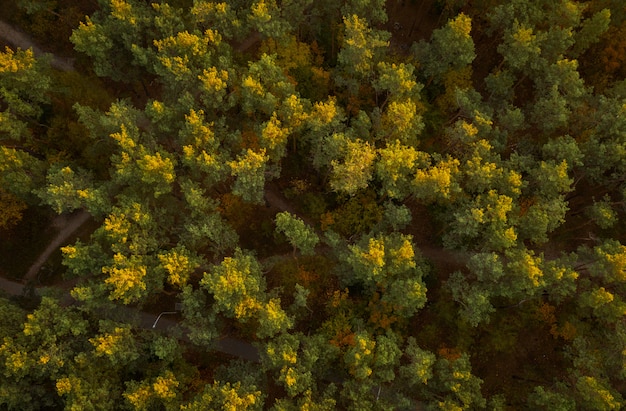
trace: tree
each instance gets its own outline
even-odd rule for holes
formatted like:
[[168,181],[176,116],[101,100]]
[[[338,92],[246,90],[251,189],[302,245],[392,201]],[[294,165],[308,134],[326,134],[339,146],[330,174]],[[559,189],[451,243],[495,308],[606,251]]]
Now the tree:
[[29,129],[35,125],[42,112],[43,106],[49,103],[49,99],[46,93],[51,87],[51,78],[46,71],[49,70],[49,63],[46,59],[40,60],[35,58],[33,49],[23,50],[19,49],[15,51],[7,46],[4,52],[0,52],[0,98],[3,102],[3,109],[0,113],[0,132],[17,141],[24,139],[28,141],[31,133]]
[[233,193],[239,196],[245,201],[257,203],[261,203],[263,196],[263,190],[265,182],[265,173],[266,163],[268,159],[263,148],[258,152],[248,149],[236,159],[227,163],[231,170],[231,175],[236,178],[233,188]]
[[372,29],[364,19],[355,14],[348,16],[344,17],[343,22],[345,29],[342,46],[337,57],[340,70],[337,82],[344,85],[355,95],[358,90],[358,79],[370,79],[376,65],[380,60],[388,44],[390,34],[386,32]]
[[415,150],[413,147],[404,145],[396,139],[394,142],[388,142],[386,147],[378,149],[379,159],[376,163],[376,174],[382,183],[382,189],[384,194],[396,199],[403,199],[409,196],[411,192],[411,179],[418,169],[426,167],[430,161],[429,154]]
[[[101,9],[92,15],[85,18],[85,23],[81,22],[78,28],[74,30],[70,39],[74,45],[76,50],[86,54],[93,59],[94,70],[97,75],[110,77],[117,81],[130,81],[139,79],[141,65],[147,63],[146,58],[138,52],[150,45],[152,39],[145,38],[143,34],[148,32],[156,11],[142,2],[131,1],[101,1]],[[171,22],[173,15],[165,21]],[[166,6],[160,10],[170,8]],[[168,35],[175,34],[170,31]]]
[[263,409],[263,397],[261,392],[255,386],[244,386],[240,383],[230,384],[232,383],[222,383],[217,381],[212,384],[205,385],[203,391],[197,395],[193,400],[181,405],[181,410],[197,411],[209,409],[215,409],[220,408],[230,410],[259,410]]
[[470,34],[472,26],[471,18],[465,14],[461,13],[453,19],[449,20],[446,25],[442,28],[434,30],[429,43],[422,41],[413,45],[412,51],[420,64],[420,68],[423,76],[429,83],[435,80],[439,82],[442,80],[444,74],[452,70],[457,70],[467,65],[471,64],[475,57],[474,44]]
[[[33,409],[59,404],[54,388],[51,383],[65,374],[75,360],[75,355],[84,350],[89,327],[81,312],[74,308],[61,307],[54,298],[44,297],[38,307],[30,313],[24,315],[18,323],[14,323],[15,333],[3,335],[3,342],[0,346],[1,367],[4,378],[3,387],[0,391],[0,401],[12,407],[23,407]],[[24,390],[20,405],[16,401],[16,395],[19,389]],[[15,313],[6,320],[16,321]]]
[[375,151],[368,143],[358,139],[354,141],[346,139],[342,142],[343,148],[343,161],[331,160],[332,169],[331,188],[336,191],[353,195],[360,189],[367,187],[373,171],[373,166],[376,155]]
[[509,216],[513,212],[514,203],[511,197],[499,194],[494,189],[484,194],[478,194],[462,207],[458,207],[452,218],[451,229],[445,236],[444,240],[450,246],[459,246],[472,243],[476,239],[480,239],[478,243],[473,243],[474,247],[485,250],[494,250],[501,251],[516,245],[517,235],[516,231]]
[[277,230],[285,234],[290,243],[293,247],[294,257],[295,255],[296,249],[299,249],[303,255],[309,255],[314,254],[315,247],[320,240],[313,230],[309,227],[300,219],[287,212],[281,212],[276,215],[275,220]]
[[[460,160],[450,156],[442,158],[437,154],[435,157],[425,158],[426,165],[422,168],[417,169],[412,180],[412,192],[415,197],[426,203],[432,203],[436,201],[447,202],[454,199],[462,190],[458,182]],[[432,164],[434,159],[435,164]]]
[[51,206],[54,211],[58,213],[67,212],[85,208],[93,215],[100,216],[107,212],[110,208],[108,194],[103,186],[97,187],[93,180],[93,176],[89,171],[80,169],[75,171],[68,166],[62,167],[59,165],[54,165],[48,171],[46,178],[46,187],[38,190],[39,197],[46,203]]
[[213,268],[209,273],[205,273],[201,285],[215,297],[215,311],[223,312],[229,316],[246,321],[251,318],[260,307],[265,289],[265,283],[261,275],[261,267],[253,256],[245,253],[237,249],[233,257],[226,257],[220,265]]
[[482,380],[471,374],[471,366],[468,358],[466,354],[462,354],[459,358],[453,360],[445,358],[438,358],[433,368],[434,377],[428,385],[435,395],[439,392],[441,396],[435,400],[438,407],[442,409],[464,409],[470,407],[485,408],[486,402],[480,391]]
[[188,250],[185,246],[182,245],[166,251],[159,254],[158,258],[162,269],[166,271],[168,280],[170,284],[181,288],[187,284],[191,275],[204,264],[203,258]]
[[212,294],[215,301],[212,310],[216,313],[222,313],[228,317],[234,318],[243,323],[254,320],[257,326],[257,335],[261,338],[270,337],[282,331],[289,329],[292,325],[293,321],[280,306],[280,299],[269,297],[266,292],[266,284],[261,272],[261,266],[251,254],[237,249],[232,257],[226,257],[219,266],[214,266],[209,272],[205,273],[200,283],[203,289]]
[[7,47],[4,52],[0,52],[0,101],[2,105],[0,112],[0,140],[3,144],[0,148],[0,180],[5,191],[28,203],[33,202],[32,190],[40,188],[47,164],[42,160],[46,153],[45,146],[35,141],[36,129],[40,126],[39,121],[44,109],[50,103],[48,92],[51,88],[51,79],[49,73],[49,65],[47,59],[36,59],[32,49],[24,51],[19,49],[15,51]]
[[346,253],[339,256],[345,265],[346,271],[343,275],[343,279],[346,284],[361,284],[372,294],[379,291],[382,295],[381,303],[389,304],[395,313],[403,317],[410,317],[426,303],[426,288],[422,281],[426,271],[419,256],[414,249],[411,236],[395,233],[387,235],[379,235],[375,237],[363,236],[359,242],[353,245],[349,245]]

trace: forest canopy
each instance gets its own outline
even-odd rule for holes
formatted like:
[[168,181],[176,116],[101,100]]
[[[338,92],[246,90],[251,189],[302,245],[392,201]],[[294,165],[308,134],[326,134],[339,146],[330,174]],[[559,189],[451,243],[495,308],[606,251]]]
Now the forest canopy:
[[[57,215],[89,219],[85,229],[61,246],[61,256],[34,280],[23,270],[0,264],[2,277],[29,282],[22,296],[0,295],[0,410],[80,409],[179,410],[518,410],[611,410],[626,407],[626,76],[626,8],[619,0],[341,0],[236,0],[221,2],[202,0],[20,0],[8,9],[6,21],[31,36],[48,54],[9,43],[0,53],[0,227],[2,260],[8,260],[35,219],[49,226]],[[72,68],[55,63],[57,57],[71,58]]]

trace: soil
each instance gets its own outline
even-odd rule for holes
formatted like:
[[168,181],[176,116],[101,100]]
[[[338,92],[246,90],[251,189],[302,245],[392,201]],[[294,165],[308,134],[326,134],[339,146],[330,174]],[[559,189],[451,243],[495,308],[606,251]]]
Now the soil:
[[55,235],[55,229],[50,226],[51,212],[41,207],[32,207],[25,210],[21,220],[14,226],[9,229],[0,230],[0,270],[6,273],[6,277],[15,279],[22,278],[28,270],[32,263]]
[[82,225],[88,221],[91,216],[85,211],[81,210],[71,215],[63,215],[59,216],[52,221],[51,225],[60,230],[56,236],[50,242],[44,251],[39,256],[30,267],[23,279],[24,282],[34,281],[41,268],[53,253],[71,237]]
[[381,28],[392,34],[391,45],[404,52],[408,51],[412,44],[420,40],[425,40],[429,38],[433,30],[437,28],[441,25],[441,17],[435,8],[436,0],[387,0],[386,6],[387,10],[388,20]]
[[[30,37],[16,28],[0,20],[0,44],[9,45],[23,49],[27,49],[31,48],[36,56],[40,57],[46,55],[35,43]],[[51,64],[53,68],[62,71],[70,71],[74,70],[73,63],[73,59],[59,57],[55,55],[56,56],[52,56]]]

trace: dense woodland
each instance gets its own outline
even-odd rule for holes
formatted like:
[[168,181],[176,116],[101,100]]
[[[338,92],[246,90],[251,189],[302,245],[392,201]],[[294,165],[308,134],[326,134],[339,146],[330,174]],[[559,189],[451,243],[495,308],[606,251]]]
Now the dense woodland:
[[[60,214],[88,212],[91,230],[62,248],[62,261],[48,267],[43,293],[0,298],[0,409],[13,410],[611,410],[626,407],[626,7],[621,0],[303,0],[21,0],[3,7],[3,18],[30,35],[48,52],[73,59],[75,71],[53,69],[50,55],[38,57],[32,51],[8,47],[0,53],[0,223],[3,247],[19,241],[24,225]],[[179,308],[166,329],[143,329],[126,313],[172,311],[176,302]],[[251,344],[258,350],[258,362],[223,353],[215,347],[225,334]],[[2,268],[4,278],[21,278],[25,273]],[[67,289],[75,301],[62,298]]]

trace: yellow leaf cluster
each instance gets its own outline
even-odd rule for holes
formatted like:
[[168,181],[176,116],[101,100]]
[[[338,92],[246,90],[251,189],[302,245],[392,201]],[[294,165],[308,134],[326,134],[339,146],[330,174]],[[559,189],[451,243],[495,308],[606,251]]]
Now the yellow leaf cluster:
[[343,163],[335,160],[331,161],[332,169],[332,179],[330,184],[334,191],[342,191],[351,194],[355,194],[359,189],[366,188],[371,177],[373,163],[377,155],[375,149],[368,142],[364,142],[359,139],[355,141],[347,141],[346,153]]
[[297,374],[295,369],[291,367],[284,367],[281,369],[281,373],[286,385],[289,387],[293,387],[296,385],[297,379]]
[[533,287],[539,287],[543,276],[543,272],[539,266],[539,258],[535,257],[528,253],[524,253],[521,258],[511,264],[516,267],[523,276],[529,280]]
[[133,148],[135,148],[136,144],[132,137],[129,134],[128,128],[125,124],[121,124],[119,132],[111,134],[111,138],[117,141],[121,148],[125,151],[132,151]]
[[205,39],[211,44],[215,46],[219,45],[222,41],[222,37],[218,31],[216,30],[207,29],[204,33]]
[[428,200],[433,200],[437,197],[441,197],[445,199],[451,199],[453,194],[453,190],[454,177],[459,171],[459,167],[460,163],[458,159],[453,158],[449,158],[428,169],[417,169],[413,183],[424,192],[423,196]]
[[413,247],[411,242],[408,238],[404,238],[400,246],[396,248],[390,249],[390,254],[394,265],[399,267],[412,268],[416,265],[414,259],[415,255]]
[[228,72],[225,70],[219,70],[215,67],[213,67],[204,70],[202,75],[198,76],[199,80],[201,80],[203,85],[206,90],[218,92],[225,89],[227,86],[227,82],[229,78]]
[[253,393],[249,393],[241,396],[238,391],[240,387],[240,383],[236,383],[233,387],[228,383],[220,388],[220,393],[223,399],[221,402],[221,406],[224,411],[238,411],[245,410],[257,403],[258,397],[262,394],[258,391]]
[[111,11],[111,15],[117,19],[127,21],[131,24],[136,24],[136,19],[132,10],[132,6],[127,2],[123,0],[110,0]]
[[351,364],[350,371],[351,374],[360,379],[366,378],[371,375],[373,371],[369,364],[373,356],[373,351],[375,347],[376,343],[373,339],[366,338],[362,335],[356,335],[354,348],[349,351],[349,356],[348,360]]
[[173,161],[169,158],[164,158],[158,152],[153,155],[149,154],[145,154],[142,158],[137,161],[138,166],[144,173],[141,180],[147,183],[163,182],[168,184],[173,182],[175,178],[174,165]]
[[314,108],[312,118],[317,121],[321,125],[326,125],[331,123],[335,119],[338,114],[338,109],[336,103],[336,99],[333,97],[329,99],[330,100],[317,102],[314,104]]
[[169,57],[159,56],[159,60],[163,66],[168,70],[175,76],[176,80],[180,81],[184,79],[188,75],[192,73],[189,67],[189,59],[187,56],[179,57],[181,56]]
[[518,42],[524,45],[529,46],[536,39],[536,35],[533,34],[533,32],[532,28],[528,28],[521,27],[513,34],[513,38]]
[[610,254],[605,254],[604,256],[611,266],[611,270],[614,278],[620,281],[626,281],[626,246],[620,245],[619,252]]
[[196,35],[194,34],[190,34],[188,31],[178,32],[176,36],[171,36],[161,40],[154,40],[154,44],[159,52],[166,52],[172,49],[183,48],[186,55],[200,55],[206,52],[206,42]]
[[110,267],[106,266],[102,268],[102,272],[110,276],[105,279],[105,283],[113,286],[113,290],[110,299],[120,299],[126,303],[131,301],[140,295],[141,291],[146,290],[146,285],[144,281],[146,274],[146,266],[138,264],[128,264],[124,261],[125,257],[118,253],[114,256],[114,260],[117,266]]
[[149,385],[142,385],[131,391],[123,394],[126,399],[137,409],[144,409],[145,405],[149,403],[152,396],[152,391]]
[[410,99],[405,99],[401,101],[391,101],[387,106],[387,108],[383,117],[383,122],[387,128],[393,129],[396,133],[401,135],[411,131],[414,127],[414,122],[417,116],[417,107],[414,101]]
[[505,222],[507,219],[507,214],[511,211],[513,207],[513,203],[512,198],[504,195],[500,195],[494,190],[490,190],[487,195],[487,201],[486,212],[489,216],[491,220],[496,221]]
[[159,398],[166,399],[171,399],[176,397],[175,387],[178,387],[179,383],[172,372],[167,371],[165,376],[158,376],[152,385],[154,392]]
[[298,96],[291,94],[282,103],[282,108],[285,113],[283,116],[288,123],[290,127],[299,127],[302,123],[308,119],[309,115],[305,111],[304,106],[302,102]]
[[233,175],[249,172],[253,172],[261,168],[265,164],[267,157],[265,154],[265,149],[262,149],[257,152],[251,149],[247,149],[245,155],[241,156],[239,160],[233,161],[228,162],[229,167],[231,167]]
[[263,316],[265,321],[270,324],[272,329],[278,330],[290,323],[289,317],[287,315],[280,305],[280,300],[273,298],[268,303],[264,305],[262,316]]
[[[205,123],[204,120],[205,112],[202,110],[197,110],[191,109],[189,113],[185,115],[185,129],[194,139],[194,145],[199,148],[213,143],[215,139],[215,135],[211,127],[213,126],[214,122]],[[193,146],[186,146],[185,149],[190,148],[188,149],[193,150]]]
[[[28,357],[28,353],[23,351],[18,350],[6,356],[5,365],[6,369],[13,373],[15,373],[25,368],[29,361]],[[3,343],[3,347],[0,347],[0,352],[4,351],[5,347]]]
[[129,330],[126,328],[116,327],[112,333],[108,333],[91,339],[89,341],[94,347],[97,355],[101,356],[104,355],[111,356],[124,349],[123,344],[120,344],[124,339],[129,337]]
[[591,295],[591,303],[593,308],[597,308],[604,305],[611,303],[614,299],[614,295],[608,291],[604,287],[600,287],[594,291]]
[[4,53],[0,53],[0,73],[15,73],[22,70],[27,70],[33,67],[36,60],[32,48],[21,52],[21,50],[16,53],[10,48],[6,47]]
[[458,33],[461,37],[465,38],[469,38],[472,26],[471,18],[463,13],[461,13],[448,23],[455,33]]
[[290,346],[289,349],[285,351],[283,351],[282,356],[283,360],[288,363],[293,364],[295,364],[297,360],[297,356],[295,350],[293,350]]
[[[121,243],[123,244],[127,242],[129,233],[130,232],[131,224],[126,217],[125,213],[111,213],[105,220],[103,225],[105,230],[110,238],[114,239],[117,243]],[[75,250],[68,248],[68,253]]]
[[70,391],[71,393],[72,385],[70,378],[65,377],[56,381],[56,388],[57,392],[59,395],[63,395],[68,394]]
[[385,264],[385,247],[383,239],[378,239],[370,238],[368,247],[367,252],[361,253],[361,256],[376,267],[375,271],[378,273]]
[[261,134],[262,140],[263,138],[264,145],[270,149],[273,149],[284,144],[289,136],[289,129],[281,126],[281,122],[274,113],[268,122],[266,122]]
[[186,255],[173,250],[164,254],[160,254],[158,257],[162,267],[167,271],[169,282],[173,285],[181,287],[187,283],[189,276],[195,267],[187,255]]
[[265,91],[259,80],[257,80],[251,77],[252,76],[247,76],[244,80],[242,84],[245,88],[249,89],[250,91],[251,92],[260,96],[264,96],[265,92]]
[[263,0],[259,0],[251,6],[252,16],[260,22],[265,23],[269,22],[272,17],[269,11],[268,4]]
[[241,298],[238,303],[234,307],[234,313],[236,318],[241,319],[245,319],[249,317],[260,308],[260,303],[255,299],[249,296],[244,296],[246,297]]

